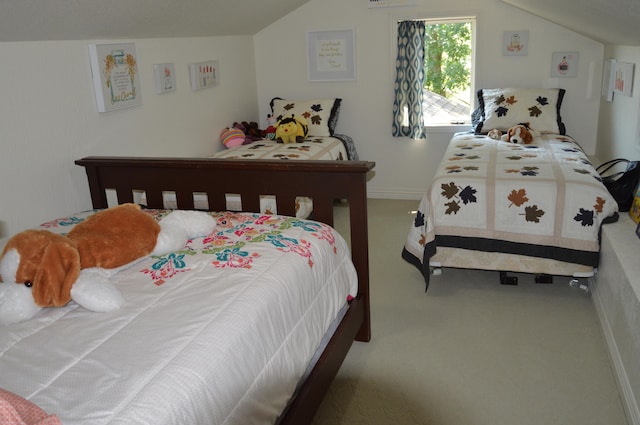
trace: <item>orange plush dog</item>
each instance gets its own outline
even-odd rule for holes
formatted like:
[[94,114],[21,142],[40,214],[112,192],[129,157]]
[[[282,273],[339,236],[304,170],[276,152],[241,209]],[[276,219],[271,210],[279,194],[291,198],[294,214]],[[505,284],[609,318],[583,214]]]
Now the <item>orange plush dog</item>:
[[65,305],[72,299],[87,309],[95,311],[111,311],[119,308],[124,300],[118,290],[108,282],[109,274],[104,270],[112,270],[126,265],[151,254],[164,254],[183,247],[189,238],[208,234],[215,226],[215,221],[209,214],[193,211],[174,211],[158,223],[135,204],[124,204],[94,214],[76,226],[65,237],[46,230],[27,230],[16,235],[8,241],[0,256],[0,280],[6,284],[0,284],[0,322],[6,324],[27,319],[35,315],[42,307],[57,307]]

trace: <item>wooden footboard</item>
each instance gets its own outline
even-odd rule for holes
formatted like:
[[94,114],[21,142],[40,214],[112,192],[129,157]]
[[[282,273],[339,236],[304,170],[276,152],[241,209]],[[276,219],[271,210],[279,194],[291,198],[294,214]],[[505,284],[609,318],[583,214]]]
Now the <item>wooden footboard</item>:
[[358,297],[352,301],[346,314],[316,365],[279,420],[278,424],[301,424],[310,422],[344,359],[354,340],[369,341],[371,337],[370,316],[366,177],[376,163],[364,161],[319,161],[245,160],[196,158],[87,157],[74,162],[86,169],[93,208],[108,208],[109,191],[115,191],[118,203],[135,202],[135,195],[144,191],[149,208],[163,208],[163,193],[174,192],[179,209],[194,209],[194,194],[206,194],[210,211],[226,210],[226,195],[240,195],[243,211],[260,212],[260,195],[275,195],[278,214],[294,216],[296,196],[311,197],[313,204],[312,219],[334,226],[333,206],[336,200],[348,200],[352,259],[358,274]]

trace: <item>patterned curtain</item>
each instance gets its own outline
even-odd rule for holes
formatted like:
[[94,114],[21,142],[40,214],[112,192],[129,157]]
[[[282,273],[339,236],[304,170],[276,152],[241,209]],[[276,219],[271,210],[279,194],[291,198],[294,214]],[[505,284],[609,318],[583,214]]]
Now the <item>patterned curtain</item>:
[[393,110],[394,117],[392,133],[394,137],[410,137],[414,139],[421,139],[427,137],[424,130],[423,111],[424,58],[425,54],[424,44],[425,36],[425,21],[401,21],[398,25],[398,50],[396,64],[395,96]]

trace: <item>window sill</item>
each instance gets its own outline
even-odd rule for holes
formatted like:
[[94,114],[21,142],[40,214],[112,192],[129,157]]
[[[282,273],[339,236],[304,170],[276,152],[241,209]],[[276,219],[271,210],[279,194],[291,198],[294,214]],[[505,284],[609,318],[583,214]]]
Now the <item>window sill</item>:
[[471,131],[474,127],[470,124],[465,124],[461,125],[455,124],[454,125],[448,124],[444,124],[442,125],[431,125],[425,126],[425,132],[428,134],[453,133],[468,131]]

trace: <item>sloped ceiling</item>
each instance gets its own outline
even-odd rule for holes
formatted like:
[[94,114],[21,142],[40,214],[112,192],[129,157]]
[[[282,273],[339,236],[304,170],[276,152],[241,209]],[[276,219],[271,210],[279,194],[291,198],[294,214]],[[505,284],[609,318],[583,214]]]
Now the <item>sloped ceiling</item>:
[[640,0],[500,0],[502,1],[572,30],[602,43],[612,45],[640,46]]
[[18,41],[109,39],[208,36],[235,35],[250,35],[254,34],[310,0],[0,0],[0,42]]

